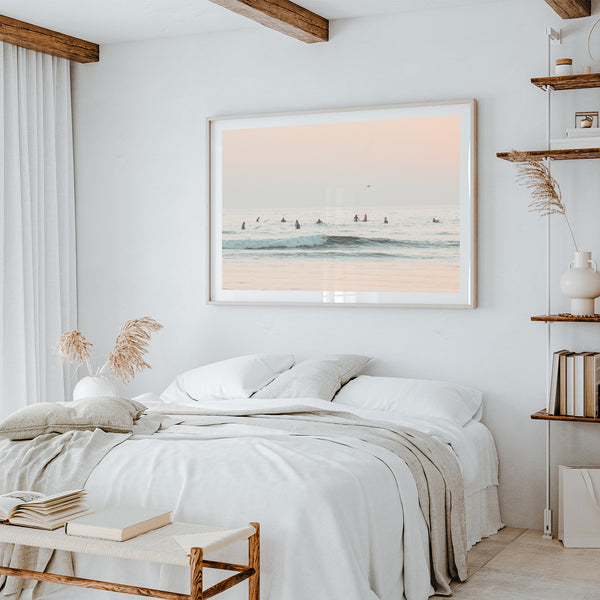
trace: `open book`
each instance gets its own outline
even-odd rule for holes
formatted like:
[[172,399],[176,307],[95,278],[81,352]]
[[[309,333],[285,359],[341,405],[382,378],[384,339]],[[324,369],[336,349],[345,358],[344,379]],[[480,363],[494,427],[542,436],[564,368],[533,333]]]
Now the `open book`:
[[68,521],[93,512],[86,504],[86,490],[71,490],[49,495],[30,491],[17,491],[6,494],[0,496],[0,523],[26,526],[48,530],[52,530],[62,527]]

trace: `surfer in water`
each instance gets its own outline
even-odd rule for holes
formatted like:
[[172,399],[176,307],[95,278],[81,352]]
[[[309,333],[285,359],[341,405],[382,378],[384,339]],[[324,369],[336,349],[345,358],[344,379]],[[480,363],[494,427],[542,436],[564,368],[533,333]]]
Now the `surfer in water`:
[[386,217],[384,217],[384,224],[388,224],[388,218]]
[[256,219],[256,222],[259,222],[260,221],[260,217],[259,215]]
[[241,229],[244,230],[246,229],[246,225],[245,222],[246,221],[242,222]]
[[282,217],[280,222],[282,223],[286,223],[287,222],[285,218],[286,217]]
[[440,220],[434,217],[433,216],[432,222],[435,223],[440,223]]
[[354,222],[358,222],[359,220],[359,218],[357,214],[355,214],[354,219],[353,217]]
[[301,226],[298,220],[296,218],[295,223],[295,225],[294,225],[297,230],[301,229]]
[[316,222],[316,224],[324,224],[324,223],[319,217]]
[[367,222],[368,218],[367,220],[367,215],[366,212],[363,218],[363,222]]

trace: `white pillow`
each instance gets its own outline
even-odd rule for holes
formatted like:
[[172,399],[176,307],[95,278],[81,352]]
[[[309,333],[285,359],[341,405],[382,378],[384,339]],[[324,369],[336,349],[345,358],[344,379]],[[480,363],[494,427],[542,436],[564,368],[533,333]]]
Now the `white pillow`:
[[334,403],[385,412],[387,417],[444,418],[462,427],[474,418],[479,419],[481,414],[482,392],[474,388],[449,382],[415,379],[388,377],[359,376],[344,386],[334,398]]
[[269,399],[278,398],[317,398],[327,401],[331,401],[338,389],[362,371],[371,358],[366,356],[349,354],[342,354],[304,360],[280,375],[267,386],[256,393],[253,397]]
[[294,356],[290,354],[254,354],[234,358],[209,364],[180,374],[160,396],[166,402],[178,403],[193,400],[228,398],[248,398],[255,392],[269,383],[280,373],[289,369],[294,363]]

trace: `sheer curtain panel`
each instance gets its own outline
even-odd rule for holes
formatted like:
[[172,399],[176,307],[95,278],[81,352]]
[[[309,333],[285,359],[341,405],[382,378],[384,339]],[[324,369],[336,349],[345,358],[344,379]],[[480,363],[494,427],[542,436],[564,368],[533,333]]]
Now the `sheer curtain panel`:
[[75,221],[70,66],[68,61],[0,42],[0,417],[31,403],[45,401],[64,401],[69,390],[68,371],[53,354],[52,347],[62,332],[76,325],[75,243]]

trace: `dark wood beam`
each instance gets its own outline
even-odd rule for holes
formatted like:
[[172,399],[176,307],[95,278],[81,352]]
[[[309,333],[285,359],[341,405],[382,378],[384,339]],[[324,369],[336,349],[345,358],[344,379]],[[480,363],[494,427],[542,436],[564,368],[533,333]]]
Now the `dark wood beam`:
[[99,45],[94,43],[4,16],[0,15],[0,41],[43,53],[83,63],[99,62]]
[[549,6],[553,8],[558,15],[564,19],[569,19],[591,16],[591,0],[545,0]]
[[329,40],[329,21],[322,17],[288,0],[211,0],[212,2],[253,20],[267,27],[307,43],[323,42]]

